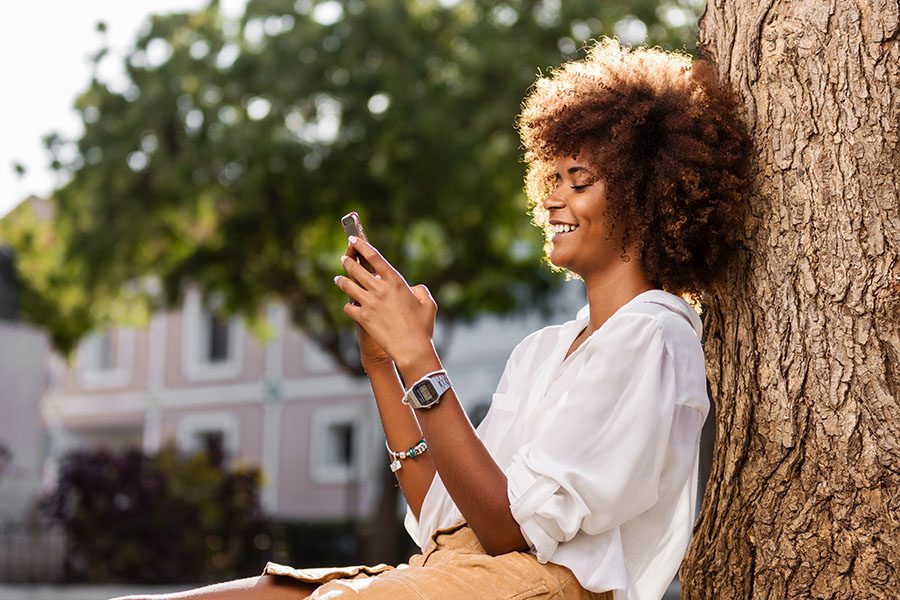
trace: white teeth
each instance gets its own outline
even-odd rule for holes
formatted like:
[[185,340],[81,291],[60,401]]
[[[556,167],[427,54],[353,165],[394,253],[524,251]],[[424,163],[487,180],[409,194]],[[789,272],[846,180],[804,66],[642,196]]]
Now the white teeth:
[[577,225],[561,224],[552,224],[551,227],[551,231],[556,234],[568,232],[573,231],[577,228]]

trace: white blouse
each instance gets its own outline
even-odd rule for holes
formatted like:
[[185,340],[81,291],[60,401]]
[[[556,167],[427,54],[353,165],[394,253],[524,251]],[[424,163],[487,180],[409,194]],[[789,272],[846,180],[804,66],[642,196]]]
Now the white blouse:
[[[527,336],[510,354],[489,411],[475,432],[507,477],[511,511],[538,562],[566,565],[588,591],[614,590],[614,600],[659,600],[676,574],[691,535],[697,488],[700,431],[709,409],[699,316],[683,298],[659,289],[643,292],[621,307],[565,360],[565,353],[589,321],[589,306],[582,307],[574,320],[544,328]],[[425,497],[418,522],[408,507],[405,528],[421,548],[434,530],[464,519],[437,474]]]

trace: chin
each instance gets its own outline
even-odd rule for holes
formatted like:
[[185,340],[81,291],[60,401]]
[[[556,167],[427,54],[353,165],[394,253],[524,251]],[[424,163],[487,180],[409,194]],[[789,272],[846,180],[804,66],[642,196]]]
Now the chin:
[[554,254],[552,251],[547,255],[548,262],[549,261],[553,267],[558,268],[566,268],[564,261],[560,261]]
[[581,278],[580,274],[576,272],[566,260],[562,259],[555,258],[552,253],[548,257],[550,264],[556,269],[564,270],[567,275],[567,280],[573,277]]

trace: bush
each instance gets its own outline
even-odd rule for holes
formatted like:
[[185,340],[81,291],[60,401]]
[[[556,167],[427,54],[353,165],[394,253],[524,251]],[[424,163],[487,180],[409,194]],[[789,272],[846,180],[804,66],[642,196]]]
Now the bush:
[[305,568],[354,565],[360,563],[360,556],[358,551],[357,534],[358,524],[352,520],[317,522],[293,520],[276,523],[273,527],[276,540],[274,558],[277,562]]
[[364,548],[366,542],[361,536],[370,535],[363,530],[371,530],[371,522],[366,528],[357,520],[320,521],[284,520],[273,523],[272,529],[274,533],[273,560],[285,564],[306,568],[355,565],[367,563],[384,562],[391,564],[408,561],[409,557],[420,550],[409,537],[406,532],[402,521],[398,520],[394,523],[399,541],[398,556],[382,556],[366,558]]
[[62,525],[67,537],[66,575],[68,580],[95,582],[176,583],[214,581],[259,574],[269,556],[272,540],[270,525],[262,513],[259,501],[260,470],[255,467],[225,468],[220,448],[210,447],[207,452],[188,456],[169,445],[157,454],[147,455],[136,449],[115,453],[107,450],[73,451],[62,462],[57,488],[41,502],[49,517]]

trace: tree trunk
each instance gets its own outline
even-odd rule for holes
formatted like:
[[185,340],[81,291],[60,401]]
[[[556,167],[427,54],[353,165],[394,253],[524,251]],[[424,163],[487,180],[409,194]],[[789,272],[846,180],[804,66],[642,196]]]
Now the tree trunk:
[[900,109],[900,6],[896,0],[760,2],[711,0],[699,24],[698,53],[718,64],[721,77],[739,93],[756,143],[757,185],[745,241],[748,253],[725,286],[706,295],[707,371],[716,408],[717,443],[711,473],[693,539],[680,573],[685,598],[900,598],[900,224],[898,192]]

